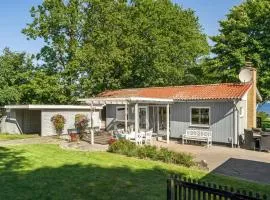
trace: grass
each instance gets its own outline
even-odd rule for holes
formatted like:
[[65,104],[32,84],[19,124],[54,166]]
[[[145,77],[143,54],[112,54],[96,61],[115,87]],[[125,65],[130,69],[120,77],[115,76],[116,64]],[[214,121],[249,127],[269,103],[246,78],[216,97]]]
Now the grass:
[[39,135],[37,134],[12,134],[0,133],[0,141],[6,140],[10,140],[23,139],[36,137]]
[[122,199],[162,200],[166,198],[166,179],[170,173],[174,173],[191,178],[214,182],[217,184],[232,186],[241,189],[251,190],[270,195],[269,189],[269,185],[261,185],[256,183],[210,174],[200,170],[162,163],[157,161],[143,160],[105,152],[93,152],[93,153],[64,150],[55,145],[43,144],[37,145],[24,145],[18,146],[0,147],[0,182],[1,188],[0,199],[8,200],[25,199],[96,199],[104,200],[111,199],[123,200]]

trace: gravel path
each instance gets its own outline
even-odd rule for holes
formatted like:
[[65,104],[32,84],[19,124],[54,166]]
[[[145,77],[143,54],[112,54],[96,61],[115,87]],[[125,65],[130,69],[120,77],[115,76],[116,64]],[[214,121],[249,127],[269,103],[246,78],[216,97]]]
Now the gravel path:
[[33,144],[58,144],[62,141],[61,140],[55,137],[38,137],[34,138],[19,139],[13,140],[8,140],[0,141],[0,146],[16,145]]
[[54,137],[38,137],[36,138],[18,139],[14,140],[10,140],[0,141],[0,146],[18,145],[33,144],[58,144],[60,148],[67,149],[77,150],[82,151],[105,151],[108,149],[108,145],[104,145],[96,144],[92,145],[87,142],[82,141],[78,142],[69,142],[67,139],[67,137],[63,137],[63,139],[61,139]]
[[64,141],[64,140],[60,142],[59,146],[64,149],[69,149],[83,151],[92,151],[90,152],[97,151],[107,151],[108,147],[108,145],[94,144],[92,145],[87,142],[83,141],[77,142],[72,142]]

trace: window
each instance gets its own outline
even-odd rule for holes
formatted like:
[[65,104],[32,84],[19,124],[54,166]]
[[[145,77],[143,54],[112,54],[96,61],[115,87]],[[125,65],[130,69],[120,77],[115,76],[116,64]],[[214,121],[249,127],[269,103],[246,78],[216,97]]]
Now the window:
[[210,109],[208,108],[191,108],[191,125],[199,125],[206,126],[210,125]]
[[[116,119],[120,121],[126,120],[125,119],[125,107],[119,106],[117,107],[116,108]],[[127,107],[127,111],[128,113],[128,109]]]

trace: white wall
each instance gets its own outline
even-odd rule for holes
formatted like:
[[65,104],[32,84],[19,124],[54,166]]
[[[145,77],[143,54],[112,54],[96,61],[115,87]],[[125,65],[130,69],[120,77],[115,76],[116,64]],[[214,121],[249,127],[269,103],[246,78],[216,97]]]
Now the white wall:
[[2,133],[17,134],[21,134],[19,127],[16,124],[16,112],[14,111],[10,111],[12,112],[7,113],[7,116],[3,116],[0,123],[0,132]]
[[[239,132],[240,136],[242,134],[244,134],[244,129],[248,128],[247,127],[247,101],[245,100],[241,100],[243,101],[239,101],[236,106],[237,106],[237,107],[239,114]],[[240,115],[240,110],[242,106],[242,115]]]
[[[75,128],[74,124],[75,120],[75,115],[78,114],[83,114],[87,116],[89,120],[89,127],[91,124],[91,112],[88,110],[42,110],[41,113],[41,123],[42,121],[41,128],[41,136],[45,136],[56,135],[56,133],[53,125],[50,118],[56,114],[60,114],[64,116],[66,120],[66,123],[64,127],[63,134],[67,134],[67,129]],[[101,124],[100,117],[100,113],[99,111],[95,111],[92,116],[93,122],[93,126],[98,126],[99,128]]]

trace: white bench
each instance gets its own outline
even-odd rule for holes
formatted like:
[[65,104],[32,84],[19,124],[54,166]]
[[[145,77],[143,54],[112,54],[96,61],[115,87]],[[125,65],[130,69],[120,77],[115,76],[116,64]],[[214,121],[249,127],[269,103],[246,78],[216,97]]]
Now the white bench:
[[189,140],[198,141],[202,141],[207,142],[207,147],[211,146],[212,144],[212,131],[205,130],[195,129],[194,130],[188,129],[184,135],[183,133],[182,140],[182,144],[183,144]]

